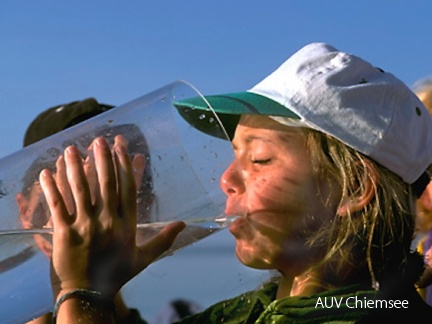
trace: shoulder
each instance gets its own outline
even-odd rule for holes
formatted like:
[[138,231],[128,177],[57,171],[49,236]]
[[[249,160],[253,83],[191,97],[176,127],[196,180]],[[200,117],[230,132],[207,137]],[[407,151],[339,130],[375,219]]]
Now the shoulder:
[[258,318],[259,316],[275,298],[277,288],[277,284],[273,283],[268,283],[259,289],[247,292],[236,297],[219,302],[211,306],[205,310],[197,314],[182,319],[179,323],[185,324],[190,323],[233,323],[233,324],[254,322],[254,319]]

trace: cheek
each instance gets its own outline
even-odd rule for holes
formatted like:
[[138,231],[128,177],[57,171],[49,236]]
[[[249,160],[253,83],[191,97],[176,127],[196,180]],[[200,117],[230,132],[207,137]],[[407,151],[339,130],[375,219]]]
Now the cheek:
[[270,177],[264,177],[253,179],[248,188],[248,202],[249,212],[253,212],[262,209],[279,213],[285,213],[289,211],[294,212],[307,206],[310,202],[310,197],[313,193],[308,188],[307,181],[298,181],[295,178],[283,175],[275,175]]
[[236,237],[236,253],[239,260],[244,264],[250,267],[258,269],[276,269],[280,270],[284,269],[288,266],[293,271],[297,264],[300,264],[308,250],[304,237],[298,234],[299,229],[293,223],[293,219],[290,221],[282,215],[262,215],[260,219],[245,221],[242,225],[232,229]]

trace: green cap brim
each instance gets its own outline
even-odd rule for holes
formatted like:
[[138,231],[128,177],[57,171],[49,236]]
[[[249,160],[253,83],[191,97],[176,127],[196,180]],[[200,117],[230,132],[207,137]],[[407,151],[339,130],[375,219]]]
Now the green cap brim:
[[196,97],[174,102],[182,117],[197,129],[213,136],[221,137],[213,131],[215,127],[207,122],[209,118],[203,118],[203,114],[212,113],[209,104],[218,116],[229,138],[232,139],[237,125],[241,115],[245,114],[287,117],[293,119],[300,119],[298,116],[286,107],[280,104],[275,101],[263,96],[249,92],[240,92],[221,95],[205,96],[206,101],[201,97]]

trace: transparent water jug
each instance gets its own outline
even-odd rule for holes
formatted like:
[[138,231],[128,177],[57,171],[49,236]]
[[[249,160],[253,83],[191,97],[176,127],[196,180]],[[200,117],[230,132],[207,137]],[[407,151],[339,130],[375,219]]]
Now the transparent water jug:
[[[44,168],[50,168],[55,173],[55,162],[66,147],[72,144],[79,148],[84,158],[88,153],[88,147],[95,137],[102,136],[112,143],[115,135],[120,134],[126,138],[130,156],[138,154],[145,155],[146,166],[138,187],[138,217],[137,240],[142,241],[147,239],[169,222],[182,219],[188,225],[174,243],[173,247],[161,257],[168,255],[227,226],[231,218],[224,214],[225,197],[219,186],[219,178],[234,156],[223,126],[210,107],[206,114],[194,111],[179,111],[174,102],[191,97],[198,97],[205,100],[195,88],[186,82],[178,81],[106,112],[33,144],[0,160],[0,284],[1,288],[0,297],[2,323],[19,323],[51,311],[53,304],[49,276],[49,261],[51,250],[51,228],[50,216],[38,180],[39,172]],[[210,136],[190,125],[191,119],[196,119],[215,136]],[[194,114],[193,118],[186,115]]]

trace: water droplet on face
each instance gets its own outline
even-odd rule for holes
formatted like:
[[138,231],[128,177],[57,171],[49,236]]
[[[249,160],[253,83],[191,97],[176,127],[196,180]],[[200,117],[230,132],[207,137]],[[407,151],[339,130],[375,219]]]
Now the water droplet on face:
[[204,120],[206,118],[205,114],[201,114],[199,117],[200,120]]

